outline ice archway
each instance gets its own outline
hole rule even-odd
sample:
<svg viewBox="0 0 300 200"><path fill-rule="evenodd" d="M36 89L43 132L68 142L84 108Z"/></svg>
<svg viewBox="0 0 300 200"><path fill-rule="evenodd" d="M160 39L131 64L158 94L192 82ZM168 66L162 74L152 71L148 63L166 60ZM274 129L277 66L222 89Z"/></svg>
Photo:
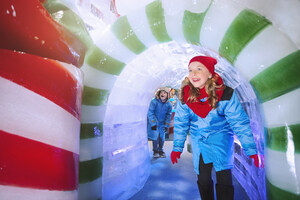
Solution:
<svg viewBox="0 0 300 200"><path fill-rule="evenodd" d="M229 79L235 80L238 75L230 74L236 70L249 80L254 89L261 104L266 122L265 126L266 146L265 150L266 158L266 183L271 198L277 199L292 198L298 198L300 193L299 188L299 161L299 123L300 119L298 102L300 98L299 92L300 52L296 45L282 32L272 25L272 22L258 13L232 1L214 1L203 13L194 13L187 10L175 13L167 13L161 1L154 1L146 6L118 19L105 34L98 38L96 46L86 58L86 65L82 68L85 73L85 94L82 110L82 126L88 128L104 122L103 177L104 198L111 199L115 197L125 198L131 195L135 187L139 187L147 177L147 147L145 142L145 123L143 123L147 109L146 105L140 105L135 102L131 104L121 104L107 107L107 98L117 78L125 66L140 54L155 45L175 41L181 43L189 43L201 46L206 49L200 53L226 58L236 69L229 72L230 66L218 69L223 72L224 80L232 83ZM123 101L150 97L151 91L144 91L143 85L139 85L137 90L125 90L132 97ZM144 135L139 141L129 140L127 144L122 146L122 141L127 137L119 137L126 132ZM99 159L93 154L90 158L90 163L83 153L79 153L84 164L99 164ZM259 185L248 180L257 192L258 198L264 198L264 192L259 190ZM254 98L252 102L244 102L249 111L256 110L256 103ZM154 77L148 77L146 85L159 83ZM117 94L112 92L115 98L122 97L123 90L119 90ZM261 139L263 135L258 126L256 138ZM81 140L82 144L86 142L94 143L95 138L89 138L89 141ZM239 92L252 92L244 87ZM133 184L122 185L122 180ZM136 166L129 165L133 158ZM237 154L236 159L244 159ZM91 193L81 193L81 195L91 195ZM263 146L258 139L258 146ZM241 86L239 81L235 88ZM135 110L134 116L129 113ZM136 157L132 156L133 153L140 156ZM85 188L85 184L81 184L81 188ZM248 95L241 93L240 97ZM108 113L114 113L112 118ZM109 190L114 184L114 190ZM249 116L253 118L258 116Z"/></svg>

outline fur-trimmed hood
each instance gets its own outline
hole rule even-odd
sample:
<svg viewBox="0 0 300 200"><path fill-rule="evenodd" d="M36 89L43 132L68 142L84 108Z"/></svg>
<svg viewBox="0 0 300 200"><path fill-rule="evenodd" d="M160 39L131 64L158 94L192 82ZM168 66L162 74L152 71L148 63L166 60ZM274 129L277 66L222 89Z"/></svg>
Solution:
<svg viewBox="0 0 300 200"><path fill-rule="evenodd" d="M160 92L163 91L167 92L167 100L169 100L170 96L170 88L166 87L162 87L158 89L155 94L156 99L159 99Z"/></svg>

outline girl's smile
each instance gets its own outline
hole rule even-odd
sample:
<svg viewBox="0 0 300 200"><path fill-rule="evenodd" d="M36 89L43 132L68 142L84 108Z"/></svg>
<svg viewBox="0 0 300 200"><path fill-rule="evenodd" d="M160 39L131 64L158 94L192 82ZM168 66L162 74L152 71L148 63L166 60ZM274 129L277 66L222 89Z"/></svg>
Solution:
<svg viewBox="0 0 300 200"><path fill-rule="evenodd" d="M212 77L211 73L209 71L202 63L198 62L191 62L189 66L189 74L188 76L189 80L195 88L199 88L200 89L204 87L206 83L207 80Z"/></svg>

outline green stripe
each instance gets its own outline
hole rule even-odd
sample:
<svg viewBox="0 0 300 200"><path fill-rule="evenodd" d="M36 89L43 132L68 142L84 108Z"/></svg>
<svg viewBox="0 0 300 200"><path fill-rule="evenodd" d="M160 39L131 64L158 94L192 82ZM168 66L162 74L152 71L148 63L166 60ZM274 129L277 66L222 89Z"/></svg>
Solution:
<svg viewBox="0 0 300 200"><path fill-rule="evenodd" d="M204 18L206 13L193 13L189 11L185 11L184 14L182 26L183 26L183 33L186 40L188 42L195 45L200 44L200 32Z"/></svg>
<svg viewBox="0 0 300 200"><path fill-rule="evenodd" d="M93 181L102 176L103 160L102 156L101 158L93 159L94 160L84 161L79 163L79 183L81 184Z"/></svg>
<svg viewBox="0 0 300 200"><path fill-rule="evenodd" d="M44 3L43 2L43 6L50 14L55 12L68 10L70 9L61 2L59 1L61 0L49 0L47 1Z"/></svg>
<svg viewBox="0 0 300 200"><path fill-rule="evenodd" d="M126 64L111 57L94 45L90 48L85 58L85 62L90 66L94 68L110 74L117 75L119 75L123 69Z"/></svg>
<svg viewBox="0 0 300 200"><path fill-rule="evenodd" d="M98 122L100 123L93 123L85 124L81 124L80 133L80 139L85 139L92 138L96 137L103 136L103 122Z"/></svg>
<svg viewBox="0 0 300 200"><path fill-rule="evenodd" d="M298 200L300 199L300 195L295 194L284 190L275 186L268 181L268 179L266 179L267 197L268 200Z"/></svg>
<svg viewBox="0 0 300 200"><path fill-rule="evenodd" d="M89 86L84 86L82 98L82 105L91 105L96 106L104 104L107 102L109 95L109 90L100 89L96 88L88 87Z"/></svg>
<svg viewBox="0 0 300 200"><path fill-rule="evenodd" d="M63 17L59 21L62 25L63 23L65 27L73 33L88 47L92 46L93 42L86 28L86 26L82 19L72 11L71 10L65 11Z"/></svg>
<svg viewBox="0 0 300 200"><path fill-rule="evenodd" d="M117 21L112 24L111 29L112 31L120 41L129 49L136 54L139 54L145 50L146 50L146 46L140 41L133 31L130 25L126 16L121 16L123 17L119 17Z"/></svg>
<svg viewBox="0 0 300 200"><path fill-rule="evenodd" d="M219 51L220 55L226 58L229 62L234 63L238 55L246 45L250 41L264 28L271 23L264 17L258 14L253 11L247 10L243 10L234 20L226 32L224 37L220 45Z"/></svg>
<svg viewBox="0 0 300 200"><path fill-rule="evenodd" d="M300 87L300 77L299 79L300 72L300 51L298 50L275 63L254 77L250 82L254 87L260 98L262 102L265 102L275 98Z"/></svg>
<svg viewBox="0 0 300 200"><path fill-rule="evenodd" d="M62 2L54 0L49 0L42 6L44 6L46 10L50 13L52 18L59 23L78 37L86 46L87 47L92 46L93 42L86 28L85 24L81 18L74 12L64 5L63 4ZM64 11L59 13L58 14L59 11Z"/></svg>
<svg viewBox="0 0 300 200"><path fill-rule="evenodd" d="M286 152L287 151L288 139L288 130L290 130L292 137L296 153L300 153L300 124L293 124L295 125L284 126L280 127L268 128L268 131L266 143L268 148L278 151Z"/></svg>
<svg viewBox="0 0 300 200"><path fill-rule="evenodd" d="M152 33L158 41L162 43L164 42L168 42L172 40L168 34L167 31L165 24L164 13L164 9L163 11L161 0L158 0L151 3L146 6L146 13L148 20Z"/></svg>

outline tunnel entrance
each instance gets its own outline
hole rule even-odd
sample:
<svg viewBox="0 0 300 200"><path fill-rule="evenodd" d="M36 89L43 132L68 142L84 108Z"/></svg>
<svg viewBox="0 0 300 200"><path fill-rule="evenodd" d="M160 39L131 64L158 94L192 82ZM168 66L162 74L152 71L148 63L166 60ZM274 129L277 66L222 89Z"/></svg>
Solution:
<svg viewBox="0 0 300 200"><path fill-rule="evenodd" d="M227 61L215 53L203 47L186 44L181 44L174 41L167 43L153 46L144 52L127 65L118 78L111 92L108 102L104 125L104 157L103 192L112 194L111 187L121 182L118 176L136 176L136 171L143 173L138 175L141 182L146 182L150 173L152 156L147 137L147 113L150 101L156 91L159 87L167 85L174 88L179 88L182 81L188 73L187 66L188 60L195 55L207 55L217 58L216 72L223 78L225 84L235 89L244 109L247 113L250 119L252 128L258 149L262 154L264 150L263 125L259 103L253 90L248 80L244 77ZM247 190L254 191L264 186L264 171L254 169L249 159L244 153L237 139L235 145L235 169L233 169L233 174L243 187ZM256 173L260 177L252 177ZM105 158L105 154L110 156ZM139 190L135 188L135 193ZM105 185L106 181L110 184ZM146 169L144 165L148 165ZM257 170L253 173L252 170Z"/></svg>

